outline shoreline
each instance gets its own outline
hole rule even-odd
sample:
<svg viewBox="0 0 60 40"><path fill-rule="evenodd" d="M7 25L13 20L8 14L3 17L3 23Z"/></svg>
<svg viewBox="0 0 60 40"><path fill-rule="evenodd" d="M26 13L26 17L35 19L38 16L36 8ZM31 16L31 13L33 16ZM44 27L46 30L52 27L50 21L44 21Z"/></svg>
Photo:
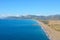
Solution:
<svg viewBox="0 0 60 40"><path fill-rule="evenodd" d="M41 27L45 33L49 40L51 40L51 38L50 38L48 33L46 31L41 23L43 23L38 20L33 20L37 22L40 27L41 25Z"/></svg>
<svg viewBox="0 0 60 40"><path fill-rule="evenodd" d="M45 33L49 40L50 40L50 38L48 34L41 23L42 22L37 21Z"/></svg>
<svg viewBox="0 0 60 40"><path fill-rule="evenodd" d="M60 32L57 31L51 28L50 27L39 20L34 20L37 21L39 25L41 25L42 28L46 34L49 39L50 40L60 40L60 34L59 36Z"/></svg>
<svg viewBox="0 0 60 40"><path fill-rule="evenodd" d="M49 35L41 23L42 22L36 21L40 24L38 25L41 25L41 27L45 33L49 40L51 40L50 36Z"/></svg>

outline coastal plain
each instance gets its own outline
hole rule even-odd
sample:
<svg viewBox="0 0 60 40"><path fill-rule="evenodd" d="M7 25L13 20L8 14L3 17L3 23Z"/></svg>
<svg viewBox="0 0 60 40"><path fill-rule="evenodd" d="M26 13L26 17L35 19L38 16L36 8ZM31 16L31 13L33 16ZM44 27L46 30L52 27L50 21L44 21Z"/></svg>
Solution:
<svg viewBox="0 0 60 40"><path fill-rule="evenodd" d="M43 20L41 21L40 19L39 21L46 32L46 33L49 37L50 40L60 40L60 20Z"/></svg>

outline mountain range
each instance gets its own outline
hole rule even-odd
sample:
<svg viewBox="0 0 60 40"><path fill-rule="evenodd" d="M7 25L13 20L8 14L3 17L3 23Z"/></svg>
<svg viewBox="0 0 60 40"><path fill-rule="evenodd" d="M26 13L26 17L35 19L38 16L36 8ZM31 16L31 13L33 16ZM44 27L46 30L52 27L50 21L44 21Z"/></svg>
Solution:
<svg viewBox="0 0 60 40"><path fill-rule="evenodd" d="M13 16L9 16L2 19L35 19L46 20L60 20L60 15L53 15L47 16L43 16L31 15L28 15L24 16L18 16L20 17Z"/></svg>

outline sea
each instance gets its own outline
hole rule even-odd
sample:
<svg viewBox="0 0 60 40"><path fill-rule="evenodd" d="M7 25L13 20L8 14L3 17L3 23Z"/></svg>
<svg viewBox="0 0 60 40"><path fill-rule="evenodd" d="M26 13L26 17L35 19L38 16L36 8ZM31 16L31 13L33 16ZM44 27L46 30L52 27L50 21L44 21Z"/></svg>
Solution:
<svg viewBox="0 0 60 40"><path fill-rule="evenodd" d="M35 21L30 19L22 19L18 20L14 19L0 19L0 40L49 40L48 36L46 34L39 24L37 24L39 23Z"/></svg>

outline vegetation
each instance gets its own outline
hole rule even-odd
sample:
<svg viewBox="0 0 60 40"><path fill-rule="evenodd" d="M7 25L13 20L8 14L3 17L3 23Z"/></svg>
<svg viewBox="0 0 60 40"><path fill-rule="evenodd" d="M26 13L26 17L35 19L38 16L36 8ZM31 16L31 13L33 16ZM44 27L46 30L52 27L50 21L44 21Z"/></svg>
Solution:
<svg viewBox="0 0 60 40"><path fill-rule="evenodd" d="M41 21L46 24L53 29L57 31L60 31L60 21L56 21L52 20L49 21L45 20L46 21Z"/></svg>
<svg viewBox="0 0 60 40"><path fill-rule="evenodd" d="M42 20L41 22L45 23L43 24L48 24L50 22L46 20Z"/></svg>

